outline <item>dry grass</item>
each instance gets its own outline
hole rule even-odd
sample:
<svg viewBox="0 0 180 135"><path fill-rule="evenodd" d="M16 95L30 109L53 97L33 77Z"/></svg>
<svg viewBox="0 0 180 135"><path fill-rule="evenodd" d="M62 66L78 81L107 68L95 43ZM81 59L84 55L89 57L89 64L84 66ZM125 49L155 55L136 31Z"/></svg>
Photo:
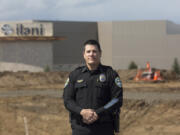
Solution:
<svg viewBox="0 0 180 135"><path fill-rule="evenodd" d="M4 98L0 98L0 135L25 135L24 117L28 118L27 119L27 123L29 132L29 135L71 135L71 130L69 122L69 115L66 109L64 108L62 99L53 97L43 96L34 96L32 97ZM180 135L180 102L155 102L148 104L143 101L131 100L125 100L124 105L121 112L121 134L126 135ZM65 72L35 73L23 72L18 72L14 73L10 72L0 72L0 90L14 90L27 89L25 90L34 89L63 89L64 83L69 73ZM161 83L154 83L134 82L128 79L133 77L137 72L133 70L131 71L118 71L123 81L124 90L135 91L154 91L165 92L163 91L174 92L180 92L180 81L168 81Z"/></svg>
<svg viewBox="0 0 180 135"><path fill-rule="evenodd" d="M64 107L61 99L55 98L37 96L35 97L30 97L12 98L0 99L0 130L0 134L3 135L24 135L25 133L24 116L25 118L26 116L28 125L29 133L31 135L67 135L71 133L68 117L68 113L65 109Z"/></svg>
<svg viewBox="0 0 180 135"><path fill-rule="evenodd" d="M53 98L45 96L36 96L34 97L7 98L0 99L0 135L25 135L25 130L24 117L28 118L27 119L27 123L28 127L29 135L71 135L71 130L69 122L69 116L67 110L64 108L62 99L57 98ZM176 135L180 133L180 121L179 117L180 111L180 102L161 102L149 104L142 101L125 100L124 105L121 112L121 132L124 135L148 135L152 133L155 135L164 135L168 134L172 135Z"/></svg>

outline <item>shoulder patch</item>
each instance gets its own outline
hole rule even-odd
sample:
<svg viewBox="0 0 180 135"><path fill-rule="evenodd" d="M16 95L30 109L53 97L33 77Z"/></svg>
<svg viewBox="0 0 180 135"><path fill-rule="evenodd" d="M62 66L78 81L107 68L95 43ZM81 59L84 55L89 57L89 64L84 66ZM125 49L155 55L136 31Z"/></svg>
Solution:
<svg viewBox="0 0 180 135"><path fill-rule="evenodd" d="M120 87L121 89L122 85L121 81L119 77L116 77L115 80L115 84L119 87Z"/></svg>
<svg viewBox="0 0 180 135"><path fill-rule="evenodd" d="M69 84L69 78L68 78L65 83L64 88Z"/></svg>

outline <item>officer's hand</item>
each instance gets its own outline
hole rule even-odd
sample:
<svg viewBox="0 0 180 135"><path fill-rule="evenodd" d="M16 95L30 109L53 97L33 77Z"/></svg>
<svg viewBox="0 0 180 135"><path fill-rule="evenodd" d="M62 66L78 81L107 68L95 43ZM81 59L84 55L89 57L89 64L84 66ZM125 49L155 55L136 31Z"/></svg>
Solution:
<svg viewBox="0 0 180 135"><path fill-rule="evenodd" d="M95 111L93 117L89 118L91 119L87 119L89 120L83 119L83 122L87 124L91 124L95 122L98 118L98 114L97 116L96 112Z"/></svg>
<svg viewBox="0 0 180 135"><path fill-rule="evenodd" d="M98 116L95 111L91 109L88 110L88 109L84 109L81 111L82 117L84 115L84 117L83 117L83 122L87 124L90 124L94 122L98 119ZM86 113L86 114L83 114L83 113ZM89 113L88 111L90 111ZM88 114L89 114L89 115ZM87 115L88 115L88 116ZM87 116L87 117L86 117Z"/></svg>
<svg viewBox="0 0 180 135"><path fill-rule="evenodd" d="M93 114L93 118L92 116L88 121L90 125L92 123L95 122L98 118L98 116L96 112L94 112Z"/></svg>
<svg viewBox="0 0 180 135"><path fill-rule="evenodd" d="M94 111L91 109L82 109L80 113L83 118L83 119L87 120L92 118L94 114Z"/></svg>

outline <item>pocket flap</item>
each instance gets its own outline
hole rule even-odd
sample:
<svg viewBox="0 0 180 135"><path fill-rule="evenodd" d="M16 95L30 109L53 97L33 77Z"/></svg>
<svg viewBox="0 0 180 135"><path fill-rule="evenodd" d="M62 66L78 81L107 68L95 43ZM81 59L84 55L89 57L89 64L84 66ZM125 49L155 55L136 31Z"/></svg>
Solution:
<svg viewBox="0 0 180 135"><path fill-rule="evenodd" d="M79 83L75 83L75 88L79 88L86 87L86 85L87 87L86 82L83 82Z"/></svg>
<svg viewBox="0 0 180 135"><path fill-rule="evenodd" d="M96 87L98 87L102 88L107 87L107 84L105 83L98 83L97 82Z"/></svg>

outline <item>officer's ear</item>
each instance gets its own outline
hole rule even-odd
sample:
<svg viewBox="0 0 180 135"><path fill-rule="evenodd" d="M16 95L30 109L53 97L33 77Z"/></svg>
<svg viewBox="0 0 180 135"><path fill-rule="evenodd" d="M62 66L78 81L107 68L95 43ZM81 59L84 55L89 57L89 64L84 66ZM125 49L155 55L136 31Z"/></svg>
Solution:
<svg viewBox="0 0 180 135"><path fill-rule="evenodd" d="M85 47L84 45L82 52L83 56L84 56L85 51Z"/></svg>
<svg viewBox="0 0 180 135"><path fill-rule="evenodd" d="M83 50L82 53L84 60L85 58L85 50Z"/></svg>

